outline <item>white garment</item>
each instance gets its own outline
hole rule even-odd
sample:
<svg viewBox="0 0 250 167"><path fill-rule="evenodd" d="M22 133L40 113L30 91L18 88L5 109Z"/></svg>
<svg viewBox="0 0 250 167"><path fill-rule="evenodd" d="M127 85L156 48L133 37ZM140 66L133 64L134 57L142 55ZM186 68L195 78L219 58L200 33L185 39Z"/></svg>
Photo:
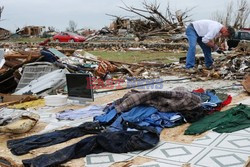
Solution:
<svg viewBox="0 0 250 167"><path fill-rule="evenodd" d="M217 37L219 37L221 28L224 26L218 22L210 20L200 20L192 22L194 28L197 33L201 38L202 36L202 41L203 43L207 43L211 40Z"/></svg>
<svg viewBox="0 0 250 167"><path fill-rule="evenodd" d="M106 107L103 105L91 105L89 106L81 109L73 110L66 110L56 114L56 118L59 120L70 120L83 119L87 120L86 119L92 118L99 115L103 114L103 109Z"/></svg>

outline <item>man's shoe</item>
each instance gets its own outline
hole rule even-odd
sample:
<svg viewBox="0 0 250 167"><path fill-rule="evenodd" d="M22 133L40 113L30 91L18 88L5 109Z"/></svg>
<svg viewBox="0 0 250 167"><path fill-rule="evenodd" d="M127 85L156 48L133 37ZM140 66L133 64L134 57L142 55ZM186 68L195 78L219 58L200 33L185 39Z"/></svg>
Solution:
<svg viewBox="0 0 250 167"><path fill-rule="evenodd" d="M187 71L186 72L190 74L192 74L196 73L196 70L193 68L189 68L185 70Z"/></svg>

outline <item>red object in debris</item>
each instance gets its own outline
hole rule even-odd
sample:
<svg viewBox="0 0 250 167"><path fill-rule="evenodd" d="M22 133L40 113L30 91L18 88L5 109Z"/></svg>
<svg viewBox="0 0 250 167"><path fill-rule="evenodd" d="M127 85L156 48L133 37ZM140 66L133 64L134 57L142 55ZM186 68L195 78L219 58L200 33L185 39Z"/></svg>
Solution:
<svg viewBox="0 0 250 167"><path fill-rule="evenodd" d="M232 101L232 97L230 94L227 99L221 103L221 105L217 108L219 111L224 107L231 103Z"/></svg>
<svg viewBox="0 0 250 167"><path fill-rule="evenodd" d="M53 40L55 40L57 42L83 42L87 39L86 38L77 34L70 32L64 32L57 34L54 36L53 35Z"/></svg>
<svg viewBox="0 0 250 167"><path fill-rule="evenodd" d="M217 111L221 111L222 108L226 106L232 102L232 96L230 95L228 95L227 99L224 101L218 106L208 113L209 114L211 114Z"/></svg>
<svg viewBox="0 0 250 167"><path fill-rule="evenodd" d="M103 77L109 72L113 72L118 68L114 65L113 65L108 61L101 61L98 66L97 70L96 71L96 75L102 77Z"/></svg>
<svg viewBox="0 0 250 167"><path fill-rule="evenodd" d="M201 88L193 90L193 92L200 93L205 93L205 90Z"/></svg>
<svg viewBox="0 0 250 167"><path fill-rule="evenodd" d="M46 40L38 44L41 46L44 46L48 44L48 43L52 41L50 39L46 39Z"/></svg>
<svg viewBox="0 0 250 167"><path fill-rule="evenodd" d="M250 31L250 28L241 28L240 30Z"/></svg>

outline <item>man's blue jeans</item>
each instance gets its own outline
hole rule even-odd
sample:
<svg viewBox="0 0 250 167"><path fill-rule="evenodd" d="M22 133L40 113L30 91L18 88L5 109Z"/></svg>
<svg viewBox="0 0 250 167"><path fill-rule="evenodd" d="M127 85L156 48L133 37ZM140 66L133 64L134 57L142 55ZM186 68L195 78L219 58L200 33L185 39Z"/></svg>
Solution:
<svg viewBox="0 0 250 167"><path fill-rule="evenodd" d="M213 60L211 54L211 48L206 45L206 44L202 42L202 37L199 37L195 30L191 24L187 27L186 32L186 34L188 39L189 45L189 47L186 58L186 68L190 68L194 67L195 63L195 62L196 44L198 43L202 50L204 54L205 58L205 63L206 67L209 67L213 64Z"/></svg>

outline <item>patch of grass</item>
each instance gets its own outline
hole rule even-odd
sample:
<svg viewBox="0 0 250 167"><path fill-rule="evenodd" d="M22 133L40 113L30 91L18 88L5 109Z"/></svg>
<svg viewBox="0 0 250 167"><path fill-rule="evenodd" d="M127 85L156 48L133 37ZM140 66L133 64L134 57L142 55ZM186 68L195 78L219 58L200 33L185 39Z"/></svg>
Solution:
<svg viewBox="0 0 250 167"><path fill-rule="evenodd" d="M5 40L8 42L33 42L33 43L37 42L41 42L45 40L47 38L33 37L21 37L19 38L12 38Z"/></svg>
<svg viewBox="0 0 250 167"><path fill-rule="evenodd" d="M179 53L167 52L149 51L131 51L123 52L105 51L89 51L89 53L102 58L106 60L117 61L129 63L138 63L142 61L154 61L160 63L169 63L178 61L180 57L183 57L187 54L185 53Z"/></svg>

